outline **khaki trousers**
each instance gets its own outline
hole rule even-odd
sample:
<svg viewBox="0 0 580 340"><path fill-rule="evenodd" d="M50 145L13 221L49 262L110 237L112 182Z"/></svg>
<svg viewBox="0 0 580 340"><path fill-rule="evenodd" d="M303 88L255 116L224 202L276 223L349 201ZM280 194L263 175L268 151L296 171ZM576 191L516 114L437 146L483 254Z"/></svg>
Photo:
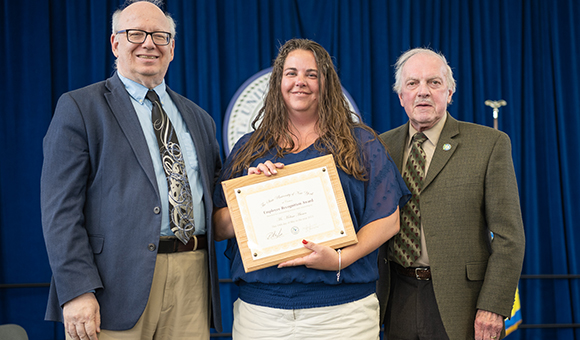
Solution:
<svg viewBox="0 0 580 340"><path fill-rule="evenodd" d="M121 331L102 330L98 336L99 340L107 340L128 339L135 340L150 339L154 340L179 339L193 339L208 340L210 327L208 261L207 249L194 251L166 254L158 254L151 291L148 302L144 311L137 323L132 329Z"/></svg>

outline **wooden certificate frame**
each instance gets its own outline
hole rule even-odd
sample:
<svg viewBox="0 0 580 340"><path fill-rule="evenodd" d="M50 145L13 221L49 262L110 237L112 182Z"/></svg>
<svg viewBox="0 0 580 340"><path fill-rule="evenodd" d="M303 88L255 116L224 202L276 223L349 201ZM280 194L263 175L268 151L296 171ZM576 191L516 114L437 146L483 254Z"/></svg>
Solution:
<svg viewBox="0 0 580 340"><path fill-rule="evenodd" d="M335 248L341 248L358 242L332 154L285 166L275 175L269 177L255 174L223 181L222 185L242 258L245 271L250 272L281 263L285 261L304 256L310 253L302 244L303 239Z"/></svg>

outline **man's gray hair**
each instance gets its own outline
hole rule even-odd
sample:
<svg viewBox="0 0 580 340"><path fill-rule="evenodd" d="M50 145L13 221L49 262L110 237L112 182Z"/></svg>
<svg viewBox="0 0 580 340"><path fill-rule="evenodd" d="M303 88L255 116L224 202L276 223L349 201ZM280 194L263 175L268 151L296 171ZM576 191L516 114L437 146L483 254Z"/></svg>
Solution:
<svg viewBox="0 0 580 340"><path fill-rule="evenodd" d="M163 4L163 0L127 0L122 7L118 9L113 13L112 18L112 34L115 34L118 30L118 25L120 16L123 10L130 5L134 3L144 1L149 2L153 4L162 9ZM174 20L169 13L164 11L165 16L170 24L170 32L173 39L175 38L176 32L176 24Z"/></svg>
<svg viewBox="0 0 580 340"><path fill-rule="evenodd" d="M442 53L438 53L428 48L414 48L402 54L398 59L395 65L395 82L393 86L393 90L398 94L401 94L402 88L402 69L405 63L413 56L419 54L427 54L439 57L442 61L446 67L447 72L446 77L447 86L454 94L456 87L456 83L453 77L453 73L445 57Z"/></svg>

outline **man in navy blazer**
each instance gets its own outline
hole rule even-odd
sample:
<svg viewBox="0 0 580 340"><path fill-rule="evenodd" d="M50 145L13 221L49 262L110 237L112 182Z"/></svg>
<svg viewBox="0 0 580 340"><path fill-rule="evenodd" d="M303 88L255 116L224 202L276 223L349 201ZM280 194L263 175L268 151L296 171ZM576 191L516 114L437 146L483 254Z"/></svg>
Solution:
<svg viewBox="0 0 580 340"><path fill-rule="evenodd" d="M211 221L213 204L212 197L214 181L221 167L215 123L205 111L189 100L166 87L164 77L174 54L175 22L154 3L138 1L113 14L112 50L117 58L117 72L109 79L63 95L58 102L53 119L44 140L44 160L41 183L42 224L53 277L50 290L46 319L64 322L68 338L107 339L111 338L136 339L168 338L175 339L209 339L210 321L221 332L221 323L217 268ZM150 89L156 92L175 129L184 158L192 194L195 232L187 244L178 241L169 228L167 183L151 121L152 103L144 97Z"/></svg>

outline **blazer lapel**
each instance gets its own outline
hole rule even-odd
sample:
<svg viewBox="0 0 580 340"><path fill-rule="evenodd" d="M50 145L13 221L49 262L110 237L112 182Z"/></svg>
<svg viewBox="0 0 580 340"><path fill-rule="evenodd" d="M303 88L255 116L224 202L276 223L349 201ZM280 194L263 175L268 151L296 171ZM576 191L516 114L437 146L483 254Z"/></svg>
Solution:
<svg viewBox="0 0 580 340"><path fill-rule="evenodd" d="M409 121L407 123L395 129L393 132L392 138L389 139L397 142L389 143L389 147L388 151L396 165L398 169L401 174L403 173L403 164L404 156L406 148L406 142L408 133L409 125Z"/></svg>
<svg viewBox="0 0 580 340"><path fill-rule="evenodd" d="M429 166L428 172L423 185L423 191L428 186L444 167L456 150L459 142L454 139L453 138L459 134L458 122L447 112L447 119L442 131L437 145L432 159Z"/></svg>
<svg viewBox="0 0 580 340"><path fill-rule="evenodd" d="M104 95L111 111L117 120L121 129L126 137L134 152L138 161L144 170L151 183L156 189L158 188L153 165L145 137L142 130L141 125L135 111L128 94L123 84L116 74L106 81L106 87L111 92L105 92Z"/></svg>

